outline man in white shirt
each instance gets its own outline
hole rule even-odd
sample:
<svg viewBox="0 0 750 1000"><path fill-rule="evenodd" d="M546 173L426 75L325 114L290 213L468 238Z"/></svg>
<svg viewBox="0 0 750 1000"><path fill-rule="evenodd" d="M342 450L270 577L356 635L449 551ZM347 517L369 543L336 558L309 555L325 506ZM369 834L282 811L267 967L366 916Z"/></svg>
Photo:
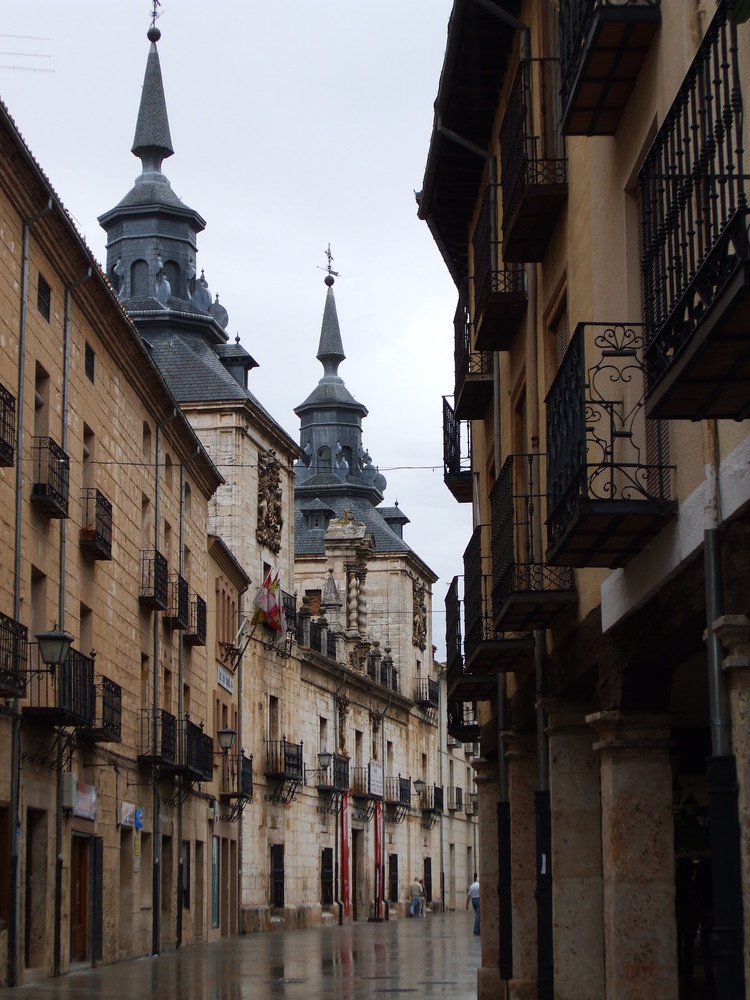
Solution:
<svg viewBox="0 0 750 1000"><path fill-rule="evenodd" d="M474 876L474 880L467 892L466 907L467 911L469 906L469 901L471 901L474 911L475 916L473 934L480 935L480 902L479 898L480 890L477 874L475 871Z"/></svg>

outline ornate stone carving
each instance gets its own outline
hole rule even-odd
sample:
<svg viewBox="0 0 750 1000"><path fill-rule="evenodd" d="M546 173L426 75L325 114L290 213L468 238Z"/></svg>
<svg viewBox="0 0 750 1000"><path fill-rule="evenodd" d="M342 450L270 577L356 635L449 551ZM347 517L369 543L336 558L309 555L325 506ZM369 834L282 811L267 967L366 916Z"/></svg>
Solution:
<svg viewBox="0 0 750 1000"><path fill-rule="evenodd" d="M413 579L413 644L423 651L426 649L426 621L427 613L425 596L426 594L426 586L417 579Z"/></svg>
<svg viewBox="0 0 750 1000"><path fill-rule="evenodd" d="M338 721L338 729L339 751L343 756L346 752L346 722L349 711L349 700L344 694L337 697Z"/></svg>
<svg viewBox="0 0 750 1000"><path fill-rule="evenodd" d="M282 507L282 493L279 461L266 452L258 452L258 510L256 538L259 543L277 554L281 547L281 536L283 524Z"/></svg>

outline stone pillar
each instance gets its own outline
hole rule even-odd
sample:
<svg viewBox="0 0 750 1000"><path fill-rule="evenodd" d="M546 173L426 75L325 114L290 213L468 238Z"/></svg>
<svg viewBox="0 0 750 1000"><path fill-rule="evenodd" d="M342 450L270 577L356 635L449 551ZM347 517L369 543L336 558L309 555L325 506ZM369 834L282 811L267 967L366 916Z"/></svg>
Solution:
<svg viewBox="0 0 750 1000"><path fill-rule="evenodd" d="M716 620L713 627L727 654L722 661L722 667L727 677L730 697L733 751L736 758L739 795L738 808L740 820L742 897L745 902L744 922L745 927L744 968L746 991L750 985L750 945L746 928L750 925L750 617L742 615L725 615Z"/></svg>
<svg viewBox="0 0 750 1000"><path fill-rule="evenodd" d="M552 836L555 996L556 1000L600 1000L605 996L601 814L601 792L599 758L593 747L594 738L591 729L585 723L586 707L579 703L549 699L544 702L548 720Z"/></svg>
<svg viewBox="0 0 750 1000"><path fill-rule="evenodd" d="M659 715L628 715L615 710L588 715L586 719L600 737L594 747L600 754L606 1000L678 1000L677 942L675 916L674 843L672 800L672 771L669 753L671 731L667 717Z"/></svg>
<svg viewBox="0 0 750 1000"><path fill-rule="evenodd" d="M508 732L502 734L506 748L511 824L511 871L513 911L513 978L509 984L508 1000L537 1000L537 933L536 882L536 825L534 792L538 786L537 742L535 736L521 736Z"/></svg>
<svg viewBox="0 0 750 1000"><path fill-rule="evenodd" d="M479 758L474 760L478 801L477 815L478 857L473 860L479 877L480 890L481 965L477 971L477 1000L495 1000L500 994L500 983L498 965L499 943L499 910L497 893L498 875L497 832L498 773L497 761ZM470 904L466 922L465 932L470 940L473 926L473 911Z"/></svg>

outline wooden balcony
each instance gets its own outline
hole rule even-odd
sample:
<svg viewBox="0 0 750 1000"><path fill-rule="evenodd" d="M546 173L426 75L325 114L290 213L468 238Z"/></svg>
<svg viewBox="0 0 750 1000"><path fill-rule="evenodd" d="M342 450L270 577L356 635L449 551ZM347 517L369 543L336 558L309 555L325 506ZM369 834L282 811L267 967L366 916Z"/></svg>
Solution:
<svg viewBox="0 0 750 1000"><path fill-rule="evenodd" d="M443 438L444 482L457 501L461 503L471 502L473 493L471 461L471 426L469 422L457 420L453 408L445 396L443 399Z"/></svg>
<svg viewBox="0 0 750 1000"><path fill-rule="evenodd" d="M563 137L561 132L557 80L559 73L559 61L550 59L530 59L521 62L509 96L500 132L501 166L503 256L504 262L535 262L543 259L559 215L567 201L567 172Z"/></svg>
<svg viewBox="0 0 750 1000"><path fill-rule="evenodd" d="M574 575L570 568L547 565L542 556L541 526L544 522L546 502L539 489L539 455L510 455L505 462L490 496L491 518L492 591L493 624L498 631L524 632L548 628L577 603Z"/></svg>
<svg viewBox="0 0 750 1000"><path fill-rule="evenodd" d="M743 114L741 96L735 82L739 72L736 29L726 4L720 4L640 172L643 246L642 264L646 326L648 384L647 415L663 419L743 419L750 415L750 249L742 147ZM713 81L711 101L705 97L706 81Z"/></svg>
<svg viewBox="0 0 750 1000"><path fill-rule="evenodd" d="M82 491L82 525L80 530L79 541L80 548L93 560L112 560L112 505L106 497L97 489L87 489Z"/></svg>
<svg viewBox="0 0 750 1000"><path fill-rule="evenodd" d="M546 399L547 423L547 561L550 565L620 567L640 551L676 516L677 504L671 499L673 470L669 463L668 426L645 419L644 332L641 324L579 323Z"/></svg>
<svg viewBox="0 0 750 1000"><path fill-rule="evenodd" d="M568 135L613 135L617 130L620 120L634 88L654 36L660 24L660 0L630 0L626 3L609 0L561 0L560 9L561 88L563 132Z"/></svg>

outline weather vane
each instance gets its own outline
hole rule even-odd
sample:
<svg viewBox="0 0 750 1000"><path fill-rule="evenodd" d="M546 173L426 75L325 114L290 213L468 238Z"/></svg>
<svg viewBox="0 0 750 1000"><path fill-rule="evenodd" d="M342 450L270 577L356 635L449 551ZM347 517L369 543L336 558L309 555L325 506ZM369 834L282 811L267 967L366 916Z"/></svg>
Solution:
<svg viewBox="0 0 750 1000"><path fill-rule="evenodd" d="M161 0L152 0L152 7L153 5L152 13L151 28L155 27L156 21L160 15L157 10L161 5Z"/></svg>
<svg viewBox="0 0 750 1000"><path fill-rule="evenodd" d="M327 251L324 251L328 260L327 267L318 266L319 269L327 270L329 277L339 277L341 272L334 271L331 266L333 258L329 242Z"/></svg>

